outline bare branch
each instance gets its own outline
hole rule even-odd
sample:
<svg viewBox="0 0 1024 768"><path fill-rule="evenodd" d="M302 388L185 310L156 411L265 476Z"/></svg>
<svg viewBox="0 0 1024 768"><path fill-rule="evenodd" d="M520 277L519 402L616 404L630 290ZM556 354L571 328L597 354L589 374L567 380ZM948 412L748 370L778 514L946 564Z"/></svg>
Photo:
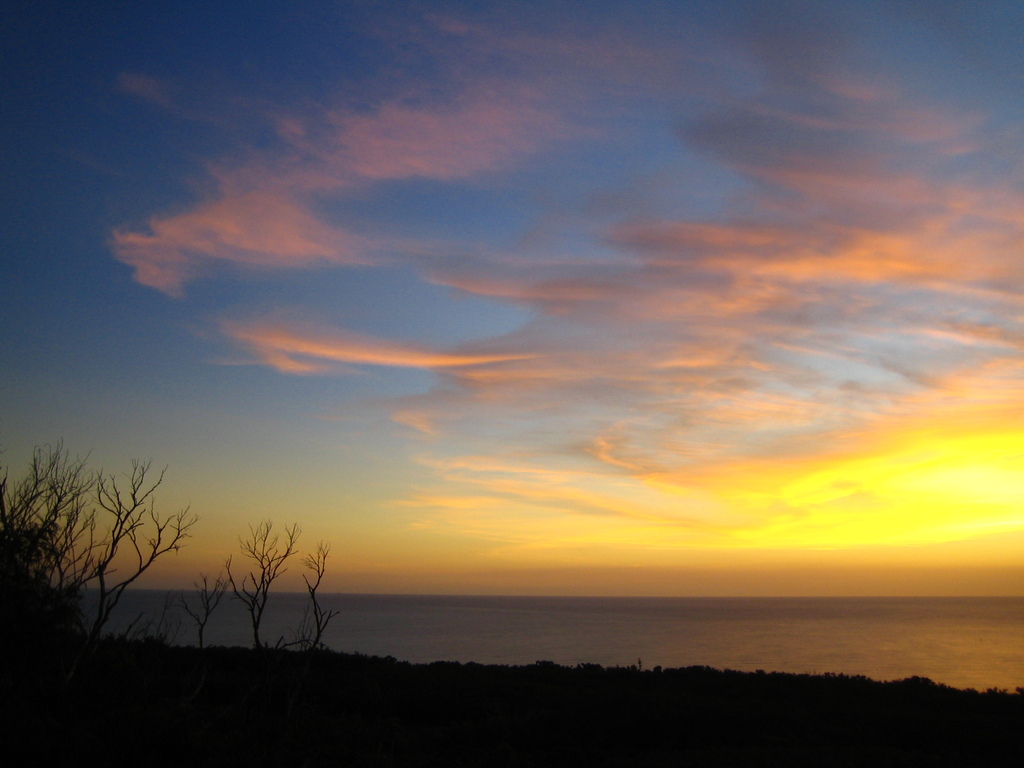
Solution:
<svg viewBox="0 0 1024 768"><path fill-rule="evenodd" d="M212 614L217 608L225 594L229 583L222 571L211 586L207 574L200 574L201 581L194 582L195 591L198 599L198 605L194 609L182 595L181 604L186 613L192 618L197 627L199 648L204 648L204 636L205 628Z"/></svg>
<svg viewBox="0 0 1024 768"><path fill-rule="evenodd" d="M187 508L166 518L158 514L154 504L154 493L163 481L165 469L153 481L147 480L152 463L135 460L127 480L120 480L114 475L97 474L95 482L95 498L97 506L109 516L106 536L94 544L95 560L95 577L98 593L97 611L89 633L90 641L94 643L125 590L147 570L158 557L180 549L197 519ZM123 550L129 550L133 561L120 577L115 577L114 561Z"/></svg>
<svg viewBox="0 0 1024 768"><path fill-rule="evenodd" d="M295 552L295 546L301 530L297 524L284 528L284 542L273 530L273 523L267 519L256 526L249 525L250 537L239 539L241 553L251 561L251 571L237 579L232 570L232 560L229 556L225 565L228 582L235 598L241 601L249 613L253 631L254 648L264 648L259 632L272 583L286 571L285 563Z"/></svg>
<svg viewBox="0 0 1024 768"><path fill-rule="evenodd" d="M156 513L153 496L163 480L164 472L153 478L149 462L133 461L131 472L124 478L86 470L85 459L71 459L61 443L36 449L25 477L11 484L5 471L0 486L0 614L14 621L38 621L53 628L78 631L84 640L79 659L91 650L126 588L133 583L162 555L180 549L197 519L186 509L166 517ZM96 614L87 622L80 609L81 591L94 586L97 592Z"/></svg>
<svg viewBox="0 0 1024 768"><path fill-rule="evenodd" d="M330 545L320 540L317 545L315 551L304 558L303 563L312 573L312 579L306 574L302 574L310 599L309 609L310 613L304 619L304 626L302 630L303 640L307 642L310 649L323 648L322 637L330 621L338 612L331 610L325 610L319 601L317 592L326 570L326 563L330 550Z"/></svg>

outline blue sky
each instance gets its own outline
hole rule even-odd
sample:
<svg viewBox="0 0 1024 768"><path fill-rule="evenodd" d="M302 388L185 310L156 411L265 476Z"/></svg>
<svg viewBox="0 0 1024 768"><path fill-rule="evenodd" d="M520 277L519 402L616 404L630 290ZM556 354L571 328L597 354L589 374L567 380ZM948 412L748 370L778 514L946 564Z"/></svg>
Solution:
<svg viewBox="0 0 1024 768"><path fill-rule="evenodd" d="M171 585L218 567L248 523L269 517L335 543L331 588L348 591L704 594L1020 593L1024 571L1022 368L1022 10L1014 3L527 3L271 3L221 4L55 3L3 11L3 268L0 436L13 475L36 444L56 441L112 470L139 456L169 467L161 504L191 505L202 521L189 548L153 578Z"/></svg>

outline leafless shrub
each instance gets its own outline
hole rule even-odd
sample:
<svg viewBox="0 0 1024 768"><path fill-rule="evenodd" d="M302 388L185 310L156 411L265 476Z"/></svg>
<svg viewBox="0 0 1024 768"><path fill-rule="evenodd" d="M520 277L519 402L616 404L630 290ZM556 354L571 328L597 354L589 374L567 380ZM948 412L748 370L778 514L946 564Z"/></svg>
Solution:
<svg viewBox="0 0 1024 768"><path fill-rule="evenodd" d="M208 575L201 573L199 581L194 582L197 604L193 606L183 595L180 604L183 609L196 625L198 637L199 648L203 648L205 628L212 614L217 608L226 592L229 583L222 571L211 584Z"/></svg>
<svg viewBox="0 0 1024 768"><path fill-rule="evenodd" d="M226 565L227 579L235 598L241 601L249 614L253 633L254 648L264 648L259 632L272 583L286 570L285 563L295 552L295 547L300 531L297 523L285 528L283 543L278 534L272 533L273 525L268 519L255 526L249 525L250 535L246 538L239 538L242 553L251 563L250 571L238 579L232 571L232 558L228 558Z"/></svg>
<svg viewBox="0 0 1024 768"><path fill-rule="evenodd" d="M108 529L100 539L90 534L91 567L98 594L97 611L90 630L90 641L94 643L127 588L133 583L162 555L179 549L196 519L187 508L169 517L161 517L155 510L154 493L164 479L164 470L153 481L148 479L151 463L132 461L132 471L122 481L113 475L97 474L95 495L97 506L108 515ZM118 571L113 564L120 555L125 555L124 570ZM96 532L94 524L89 534Z"/></svg>
<svg viewBox="0 0 1024 768"><path fill-rule="evenodd" d="M330 551L330 545L322 541L317 544L315 551L304 558L303 563L312 573L312 578L307 574L302 574L310 598L299 634L301 644L305 647L315 649L323 647L322 638L327 627L332 618L337 615L337 611L326 609L320 604L317 593L326 569L326 561Z"/></svg>
<svg viewBox="0 0 1024 768"><path fill-rule="evenodd" d="M142 576L160 556L181 548L197 518L187 508L166 517L156 512L154 495L164 478L163 470L154 478L150 462L133 461L131 472L123 476L89 471L84 459L71 459L62 444L36 448L27 475L12 484L4 470L0 482L0 607L8 626L23 629L31 627L40 632L69 631L81 636L80 651L68 674L95 645L125 590ZM92 616L87 618L80 607L84 589L94 589Z"/></svg>

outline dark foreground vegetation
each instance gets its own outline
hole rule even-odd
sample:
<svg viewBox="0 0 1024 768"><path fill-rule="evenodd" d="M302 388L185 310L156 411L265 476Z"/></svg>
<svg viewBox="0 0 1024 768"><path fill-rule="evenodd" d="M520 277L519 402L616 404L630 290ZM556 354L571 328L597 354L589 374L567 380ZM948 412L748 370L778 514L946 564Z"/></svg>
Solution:
<svg viewBox="0 0 1024 768"><path fill-rule="evenodd" d="M523 667L446 663L423 665L326 651L320 640L333 615L317 598L330 547L322 542L303 561L310 608L293 641L270 645L259 633L271 586L296 551L297 525L275 534L269 520L254 526L239 540L242 558L213 579L202 575L193 600L182 604L196 626L199 647L175 647L154 638L110 637L105 628L124 592L158 559L182 547L196 519L185 510L168 516L157 512L152 498L163 477L139 461L123 476L91 471L58 447L37 450L26 474L12 481L0 466L0 734L3 765L204 766L410 766L873 766L1024 766L1024 694L960 691L917 678L889 684L851 677L727 672L695 667L676 670L558 666L546 661ZM204 626L225 594L245 605L253 630L253 648L203 648ZM93 611L83 611L82 597L92 589Z"/></svg>
<svg viewBox="0 0 1024 768"><path fill-rule="evenodd" d="M1 720L7 756L32 755L17 765L87 764L149 766L906 766L1024 766L1024 694L962 691L917 678L887 684L860 677L743 673L702 668L639 670L635 668L563 667L547 662L515 667L449 663L414 665L390 659L312 650L172 647L153 640L104 640L72 679L36 666L28 659L3 671Z"/></svg>

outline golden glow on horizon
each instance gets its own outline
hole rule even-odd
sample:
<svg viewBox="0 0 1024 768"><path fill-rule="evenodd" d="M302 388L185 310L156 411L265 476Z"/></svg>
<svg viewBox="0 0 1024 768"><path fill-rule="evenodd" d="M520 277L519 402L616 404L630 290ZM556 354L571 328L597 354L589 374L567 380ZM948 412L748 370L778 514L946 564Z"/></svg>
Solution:
<svg viewBox="0 0 1024 768"><path fill-rule="evenodd" d="M910 426L894 434L861 435L859 448L830 456L736 461L673 478L657 474L607 475L467 458L440 465L448 481L445 492L424 493L406 502L416 529L483 540L497 559L519 562L635 563L668 565L688 559L697 551L708 553L740 550L852 552L874 548L920 547L983 538L995 533L1024 530L1024 431L995 427L990 431L962 424L945 429Z"/></svg>

